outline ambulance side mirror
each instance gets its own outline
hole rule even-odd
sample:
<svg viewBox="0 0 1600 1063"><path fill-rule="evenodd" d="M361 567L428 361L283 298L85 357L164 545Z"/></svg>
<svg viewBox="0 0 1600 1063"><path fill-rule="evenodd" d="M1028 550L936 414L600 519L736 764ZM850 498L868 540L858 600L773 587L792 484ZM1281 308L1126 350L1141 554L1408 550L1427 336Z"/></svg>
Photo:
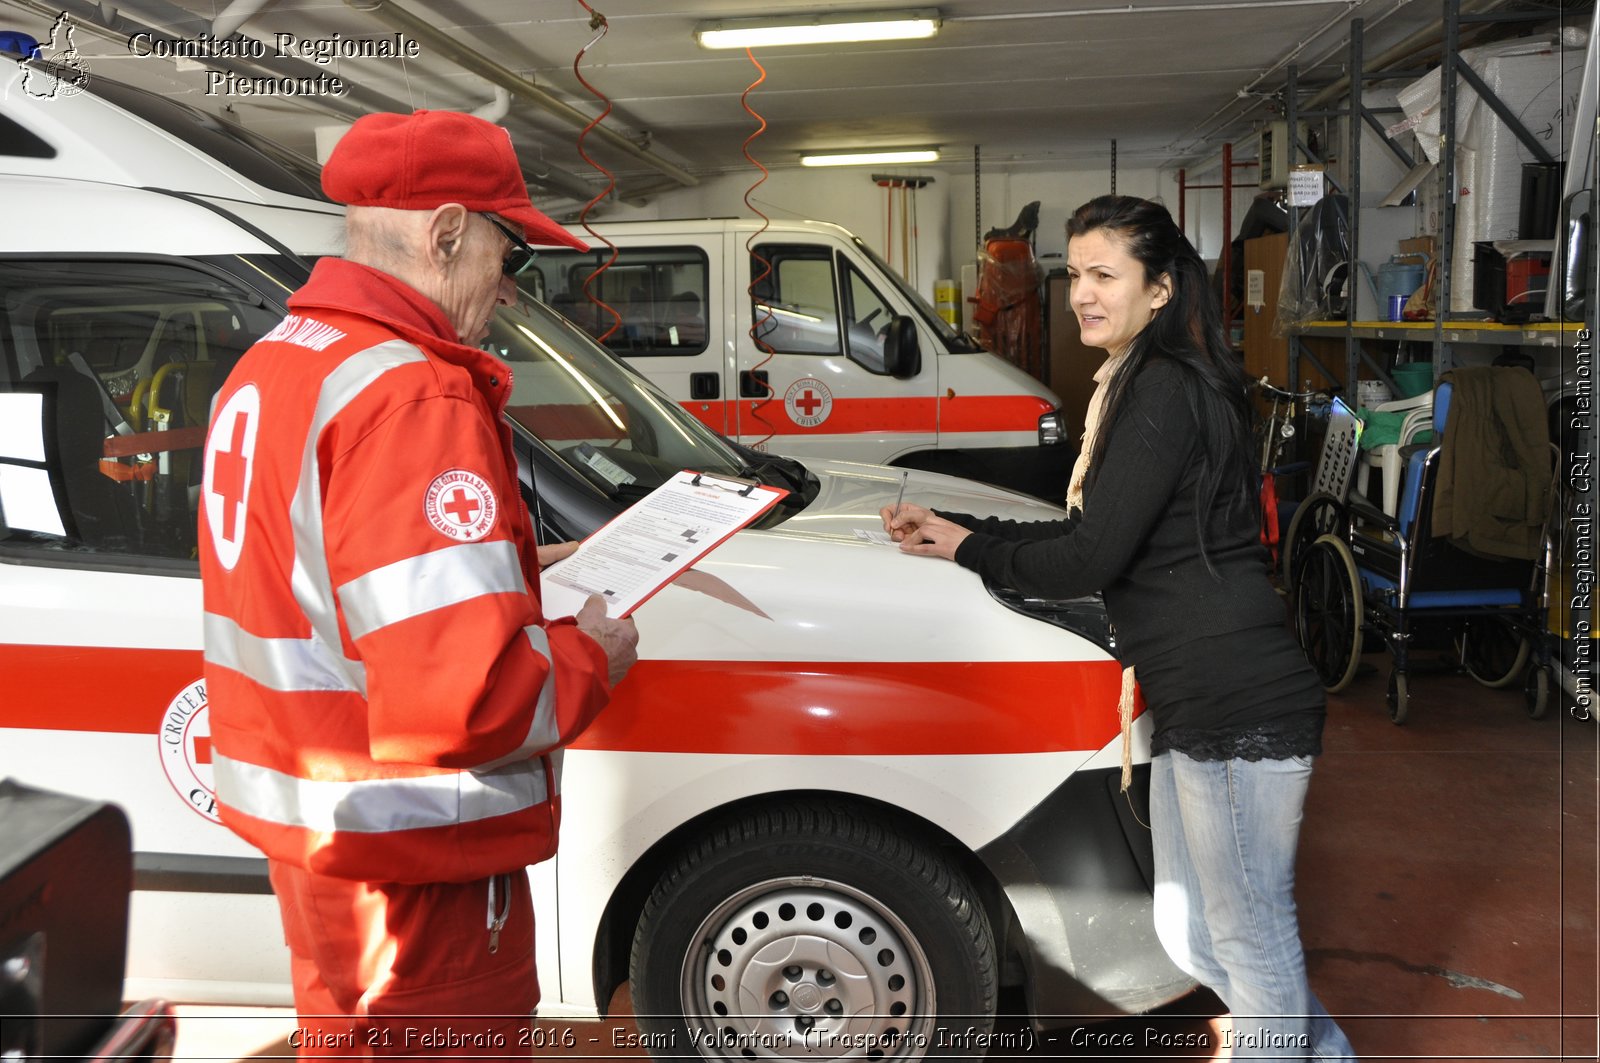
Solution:
<svg viewBox="0 0 1600 1063"><path fill-rule="evenodd" d="M921 368L921 359L917 328L914 320L910 316L897 315L889 322L884 338L883 354L886 372L898 379L909 379L919 375Z"/></svg>

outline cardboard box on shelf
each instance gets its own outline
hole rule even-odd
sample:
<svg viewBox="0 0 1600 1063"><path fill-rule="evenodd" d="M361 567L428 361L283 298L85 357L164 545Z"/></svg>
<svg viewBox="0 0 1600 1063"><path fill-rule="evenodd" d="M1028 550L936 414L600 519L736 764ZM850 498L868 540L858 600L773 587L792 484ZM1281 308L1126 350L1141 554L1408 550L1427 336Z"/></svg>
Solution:
<svg viewBox="0 0 1600 1063"><path fill-rule="evenodd" d="M1431 259L1435 252L1435 238L1431 236L1420 236L1412 238L1401 239L1398 243L1398 252L1403 255L1420 255L1427 259Z"/></svg>

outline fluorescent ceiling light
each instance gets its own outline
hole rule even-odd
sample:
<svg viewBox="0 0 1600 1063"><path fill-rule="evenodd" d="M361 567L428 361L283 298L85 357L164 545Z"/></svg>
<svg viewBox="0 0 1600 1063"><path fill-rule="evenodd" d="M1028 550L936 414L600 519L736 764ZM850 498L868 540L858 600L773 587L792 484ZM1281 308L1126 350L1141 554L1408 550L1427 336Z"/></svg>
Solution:
<svg viewBox="0 0 1600 1063"><path fill-rule="evenodd" d="M705 48L716 49L889 40L911 40L931 37L938 31L940 21L936 10L914 10L910 11L833 14L770 19L733 19L702 23L695 31L698 42Z"/></svg>
<svg viewBox="0 0 1600 1063"><path fill-rule="evenodd" d="M926 163L938 161L941 155L937 149L916 149L853 153L836 153L804 155L800 158L803 166L813 167L874 164Z"/></svg>

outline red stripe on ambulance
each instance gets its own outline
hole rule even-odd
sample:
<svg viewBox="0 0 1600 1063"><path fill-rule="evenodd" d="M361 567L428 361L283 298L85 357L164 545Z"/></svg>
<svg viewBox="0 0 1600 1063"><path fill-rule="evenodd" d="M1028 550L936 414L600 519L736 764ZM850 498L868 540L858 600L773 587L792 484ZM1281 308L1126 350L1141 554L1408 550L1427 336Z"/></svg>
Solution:
<svg viewBox="0 0 1600 1063"><path fill-rule="evenodd" d="M574 749L763 755L971 755L1101 749L1116 736L1120 669L1115 662L888 662L644 661L637 666ZM156 735L174 695L196 681L203 669L199 651L86 647L2 645L0 671L10 679L10 697L0 715L0 727Z"/></svg>

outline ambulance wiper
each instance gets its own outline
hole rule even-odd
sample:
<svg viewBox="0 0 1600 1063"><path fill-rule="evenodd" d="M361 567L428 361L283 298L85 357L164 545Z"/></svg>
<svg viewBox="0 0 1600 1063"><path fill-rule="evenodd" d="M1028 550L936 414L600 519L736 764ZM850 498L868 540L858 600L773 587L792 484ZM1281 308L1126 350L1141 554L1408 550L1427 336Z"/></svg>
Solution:
<svg viewBox="0 0 1600 1063"><path fill-rule="evenodd" d="M807 484L807 473L805 467L794 459L757 451L739 444L733 444L740 454L743 462L738 475L745 478L756 479L763 483L775 486L781 486L795 492L803 492Z"/></svg>
<svg viewBox="0 0 1600 1063"><path fill-rule="evenodd" d="M652 493L653 488L636 482L632 482L617 485L610 493L613 499L631 504L640 500Z"/></svg>

